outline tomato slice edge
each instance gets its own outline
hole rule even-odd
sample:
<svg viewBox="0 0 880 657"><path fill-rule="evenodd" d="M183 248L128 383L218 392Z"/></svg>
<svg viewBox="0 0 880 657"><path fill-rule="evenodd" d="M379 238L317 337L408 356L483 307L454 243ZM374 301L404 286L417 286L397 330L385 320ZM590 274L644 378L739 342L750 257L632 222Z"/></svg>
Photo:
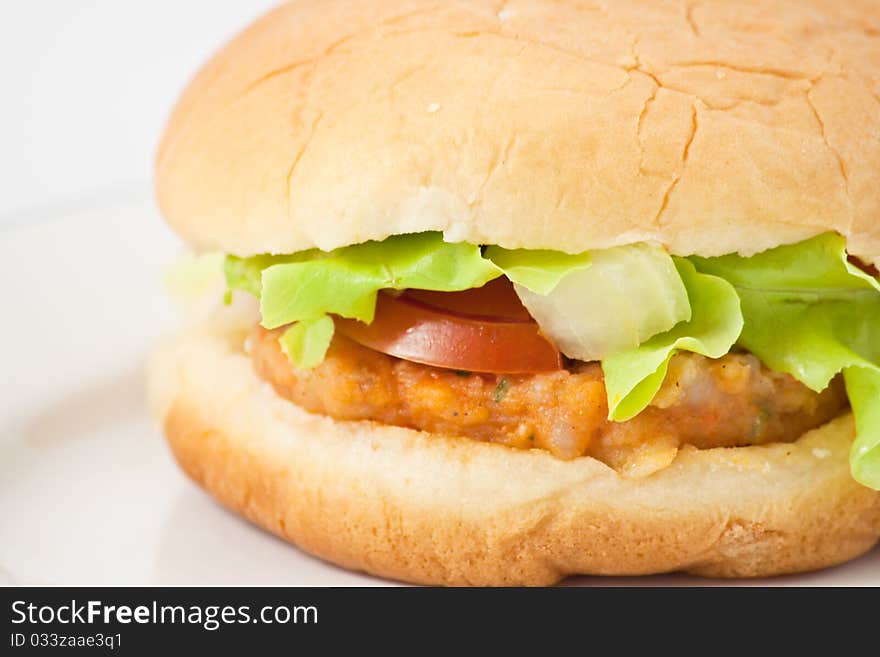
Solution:
<svg viewBox="0 0 880 657"><path fill-rule="evenodd" d="M548 372L562 369L563 363L561 353L541 332L534 320L525 321L520 317L497 317L468 314L447 309L455 301L447 298L446 308L439 308L426 301L424 295L410 297L406 292L398 297L382 291L377 296L375 319L368 325L352 319L335 318L336 327L340 334L366 347L403 359L436 367L482 373L505 374Z"/></svg>

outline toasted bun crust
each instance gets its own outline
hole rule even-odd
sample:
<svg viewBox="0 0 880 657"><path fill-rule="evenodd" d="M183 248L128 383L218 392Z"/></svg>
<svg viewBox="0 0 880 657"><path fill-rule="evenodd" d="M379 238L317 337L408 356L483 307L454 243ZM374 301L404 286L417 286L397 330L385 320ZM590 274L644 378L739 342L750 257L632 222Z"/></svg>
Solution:
<svg viewBox="0 0 880 657"><path fill-rule="evenodd" d="M449 240L575 252L652 239L683 255L749 254L832 230L848 236L851 253L880 263L880 8L875 0L731 0L694 3L627 0L596 4L537 0L435 2L431 0L301 0L279 7L239 35L204 67L183 95L168 124L156 166L158 197L169 223L196 247L243 255L293 252L317 246L326 249L400 233L441 229Z"/></svg>
<svg viewBox="0 0 880 657"><path fill-rule="evenodd" d="M186 472L226 506L311 553L345 567L397 579L429 584L548 585L569 574L642 574L682 570L709 576L736 577L762 576L820 568L846 561L870 549L880 534L880 494L859 485L849 476L848 453L855 429L849 415L807 434L795 443L731 449L682 450L670 467L644 479L626 479L591 457L561 462L543 451L528 451L371 423L346 423L308 414L282 398L256 376L242 346L249 324L217 318L206 326L193 328L157 351L150 372L150 395L176 458Z"/></svg>

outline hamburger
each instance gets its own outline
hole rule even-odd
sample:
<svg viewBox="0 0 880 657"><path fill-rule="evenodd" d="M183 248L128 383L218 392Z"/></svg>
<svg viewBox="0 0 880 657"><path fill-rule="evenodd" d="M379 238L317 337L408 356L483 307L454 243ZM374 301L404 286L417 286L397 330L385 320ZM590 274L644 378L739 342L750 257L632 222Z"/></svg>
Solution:
<svg viewBox="0 0 880 657"><path fill-rule="evenodd" d="M155 188L166 221L196 252L222 252L228 303L158 348L150 368L150 395L174 455L185 473L230 509L316 556L351 569L428 585L546 585L572 574L626 575L681 571L716 577L757 577L828 567L864 554L880 537L880 43L877 2L704 2L694 6L638 0L593 5L549 0L430 2L419 0L305 0L282 5L250 26L210 60L177 102L158 151Z"/></svg>

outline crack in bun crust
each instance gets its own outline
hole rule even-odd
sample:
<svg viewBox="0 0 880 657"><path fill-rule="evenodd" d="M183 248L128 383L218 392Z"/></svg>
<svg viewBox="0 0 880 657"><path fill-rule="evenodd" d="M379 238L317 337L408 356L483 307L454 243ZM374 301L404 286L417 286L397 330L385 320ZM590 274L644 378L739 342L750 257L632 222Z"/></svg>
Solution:
<svg viewBox="0 0 880 657"><path fill-rule="evenodd" d="M794 443L730 449L683 450L668 468L644 479L625 479L591 457L562 462L540 451L525 451L365 422L346 423L308 414L279 396L255 374L242 345L253 318L240 319L227 308L203 326L193 326L157 349L150 366L150 398L176 459L187 474L227 507L310 553L350 569L422 584L471 585L547 585L573 574L631 575L677 571L724 577L756 577L816 569L847 561L870 549L880 534L880 494L856 483L849 475L848 454L854 431L851 415L808 433Z"/></svg>

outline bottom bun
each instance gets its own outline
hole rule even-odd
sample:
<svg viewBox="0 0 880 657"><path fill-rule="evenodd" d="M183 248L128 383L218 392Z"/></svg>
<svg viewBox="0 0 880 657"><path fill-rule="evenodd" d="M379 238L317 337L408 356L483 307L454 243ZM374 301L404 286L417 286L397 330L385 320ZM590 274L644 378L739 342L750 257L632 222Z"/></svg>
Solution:
<svg viewBox="0 0 880 657"><path fill-rule="evenodd" d="M411 582L454 585L547 585L573 574L633 575L678 571L721 577L756 577L816 569L847 561L870 549L880 534L880 494L856 483L849 474L848 454L855 430L849 414L806 434L794 443L740 448L682 449L670 467L642 479L626 479L592 457L563 462L540 450L522 451L496 445L365 422L341 422L307 413L279 396L255 374L242 345L252 321L227 309L205 326L192 328L158 350L150 366L150 397L177 461L190 477L228 507L306 551L347 568Z"/></svg>

